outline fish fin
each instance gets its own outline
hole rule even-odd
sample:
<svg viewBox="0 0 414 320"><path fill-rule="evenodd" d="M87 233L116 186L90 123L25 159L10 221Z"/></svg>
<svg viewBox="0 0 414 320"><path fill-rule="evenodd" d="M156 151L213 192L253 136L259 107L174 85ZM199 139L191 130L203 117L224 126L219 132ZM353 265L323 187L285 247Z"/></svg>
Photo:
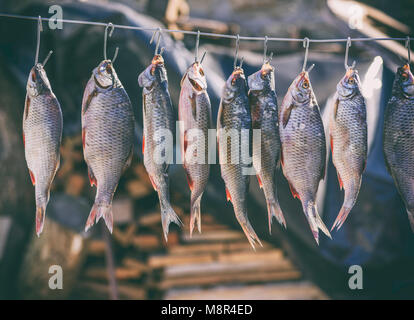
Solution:
<svg viewBox="0 0 414 320"><path fill-rule="evenodd" d="M304 204L304 211L313 235L316 242L319 246L319 229L324 233L330 238L332 239L331 235L330 235L329 231L321 219L317 211L316 205L314 202L310 201L306 203L308 204Z"/></svg>
<svg viewBox="0 0 414 320"><path fill-rule="evenodd" d="M86 128L82 128L82 145L83 149L85 149L86 133Z"/></svg>
<svg viewBox="0 0 414 320"><path fill-rule="evenodd" d="M289 187L293 197L298 199L301 200L301 199L298 193L295 189L288 180Z"/></svg>
<svg viewBox="0 0 414 320"><path fill-rule="evenodd" d="M145 137L143 134L142 145L142 154L144 154L145 146Z"/></svg>
<svg viewBox="0 0 414 320"><path fill-rule="evenodd" d="M335 221L331 228L331 231L336 227L338 231L340 229L347 218L352 208L349 208L343 205L341 208Z"/></svg>
<svg viewBox="0 0 414 320"><path fill-rule="evenodd" d="M31 101L29 96L27 94L26 97L25 101L24 114L24 119L26 120L28 116L30 105L30 101Z"/></svg>
<svg viewBox="0 0 414 320"><path fill-rule="evenodd" d="M126 161L123 168L122 173L123 173L128 169L132 162L133 154L133 147L132 145L129 153L126 159Z"/></svg>
<svg viewBox="0 0 414 320"><path fill-rule="evenodd" d="M190 236L191 238L194 228L195 224L197 223L197 228L199 233L201 233L201 202L202 194L194 201L192 200L191 206L190 225Z"/></svg>
<svg viewBox="0 0 414 320"><path fill-rule="evenodd" d="M33 186L35 186L35 177L32 171L29 169L29 173L31 180Z"/></svg>
<svg viewBox="0 0 414 320"><path fill-rule="evenodd" d="M333 156L334 152L334 147L333 149L334 144L333 146L333 139L331 134L330 137L330 144L332 156Z"/></svg>
<svg viewBox="0 0 414 320"><path fill-rule="evenodd" d="M277 201L273 201L271 202L267 202L268 218L269 230L269 234L271 234L271 228L273 217L276 218L276 219L279 223L280 224L286 228L286 222L282 211L278 202Z"/></svg>
<svg viewBox="0 0 414 320"><path fill-rule="evenodd" d="M289 107L284 110L283 109L282 116L282 120L283 128L285 128L289 120L291 112L294 107L294 106L292 103Z"/></svg>
<svg viewBox="0 0 414 320"><path fill-rule="evenodd" d="M284 166L284 162L283 151L282 145L281 147L280 156L280 161L282 168Z"/></svg>
<svg viewBox="0 0 414 320"><path fill-rule="evenodd" d="M85 89L84 95L82 101L82 114L83 116L86 112L88 108L91 103L93 98L97 95L97 91L94 84L96 82L94 81L89 81Z"/></svg>
<svg viewBox="0 0 414 320"><path fill-rule="evenodd" d="M262 190L263 189L263 185L259 175L258 174L256 175L258 180L259 186Z"/></svg>
<svg viewBox="0 0 414 320"><path fill-rule="evenodd" d="M338 180L339 182L340 190L342 190L344 186L343 183L343 182L338 171L337 172Z"/></svg>
<svg viewBox="0 0 414 320"><path fill-rule="evenodd" d="M339 104L339 99L337 98L334 103L333 115L334 119L335 121L337 117L337 113Z"/></svg>
<svg viewBox="0 0 414 320"><path fill-rule="evenodd" d="M226 200L232 202L231 196L229 191L226 187L225 191L226 189Z"/></svg>
<svg viewBox="0 0 414 320"><path fill-rule="evenodd" d="M36 235L39 237L43 230L45 218L45 215L46 205L41 205L36 207L36 218L35 216L36 222Z"/></svg>
<svg viewBox="0 0 414 320"><path fill-rule="evenodd" d="M148 175L152 185L155 191L157 191L157 188L155 183L152 177L150 176L152 175Z"/></svg>
<svg viewBox="0 0 414 320"><path fill-rule="evenodd" d="M180 219L176 213L175 212L168 200L162 198L161 194L159 194L160 203L161 215L161 219L163 231L166 243L167 241L168 243L168 238L169 226L171 222L173 222L179 226L181 227L182 223Z"/></svg>
<svg viewBox="0 0 414 320"><path fill-rule="evenodd" d="M94 203L86 223L85 228L85 232L86 232L96 223L103 217L104 220L107 227L111 234L113 230L113 221L112 204L108 205L106 205L98 204Z"/></svg>
<svg viewBox="0 0 414 320"><path fill-rule="evenodd" d="M411 211L409 211L407 210L408 217L410 224L411 229L414 234L414 213Z"/></svg>
<svg viewBox="0 0 414 320"><path fill-rule="evenodd" d="M250 244L254 251L256 251L256 243L263 247L262 243L261 242L250 223L246 216L241 217L236 214L236 219L237 219L245 234Z"/></svg>
<svg viewBox="0 0 414 320"><path fill-rule="evenodd" d="M94 184L97 188L97 185L98 187L96 177L94 175L92 170L88 165L88 175L90 183L91 188Z"/></svg>

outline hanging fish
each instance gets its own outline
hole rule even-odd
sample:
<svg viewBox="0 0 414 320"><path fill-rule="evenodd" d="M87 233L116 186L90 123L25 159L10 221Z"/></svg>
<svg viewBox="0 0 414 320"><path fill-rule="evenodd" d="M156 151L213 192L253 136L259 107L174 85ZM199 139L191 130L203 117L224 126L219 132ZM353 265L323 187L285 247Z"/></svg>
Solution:
<svg viewBox="0 0 414 320"><path fill-rule="evenodd" d="M290 86L283 100L279 113L279 128L282 148L281 149L281 161L284 175L288 181L293 196L301 200L304 213L307 219L316 242L319 244L319 234L318 229L321 229L326 235L330 237L330 233L324 224L318 213L316 203L316 196L320 180L324 178L326 165L326 145L324 129L318 105L310 83L308 72L303 71L296 78Z"/></svg>
<svg viewBox="0 0 414 320"><path fill-rule="evenodd" d="M366 104L361 92L360 81L357 70L350 66L345 75L338 84L336 93L334 97L334 104L329 123L330 135L330 140L333 163L336 168L339 182L340 188L345 190L344 202L340 211L331 229L331 232L336 226L338 230L343 224L357 199L362 179L362 174L366 166L367 158L367 135Z"/></svg>
<svg viewBox="0 0 414 320"><path fill-rule="evenodd" d="M164 60L161 54L156 53L150 65L138 76L138 85L143 88L143 101L142 105L143 109L143 147L144 165L154 188L158 193L160 204L162 225L166 242L168 239L169 224L173 222L180 226L182 223L170 204L168 170L169 164L165 162L160 163L155 157L161 145L165 143L163 135L163 131L173 132L174 128L174 120L173 109L169 92L167 74L164 64Z"/></svg>
<svg viewBox="0 0 414 320"><path fill-rule="evenodd" d="M60 159L60 155L59 151L61 142L63 122L61 108L57 99L53 92L44 68L49 55L43 64L38 63L31 69L27 83L27 91L24 110L23 121L23 139L25 150L25 156L32 183L35 187L36 209L36 233L38 237L43 229L45 217L45 211L49 200L51 184L59 167Z"/></svg>
<svg viewBox="0 0 414 320"><path fill-rule="evenodd" d="M247 204L246 206L250 177L244 172L249 166L242 161L239 156L238 161L233 161L232 153L242 153L242 146L243 144L241 130L251 130L251 118L247 90L247 85L243 69L241 67L236 67L226 82L223 91L217 119L218 141L219 159L222 177L225 183L227 200L232 202L236 217L254 250L256 242L262 245L249 221L247 213ZM225 136L233 131L239 136L238 145ZM237 150L233 150L232 145L237 147Z"/></svg>
<svg viewBox="0 0 414 320"><path fill-rule="evenodd" d="M414 78L408 63L397 70L392 90L392 95L387 105L385 113L383 137L383 146L386 165L389 172L393 178L397 188L405 204L412 231L414 232Z"/></svg>
<svg viewBox="0 0 414 320"><path fill-rule="evenodd" d="M191 193L191 205L190 234L191 236L196 222L199 233L201 231L201 215L200 202L205 188L208 181L210 166L208 162L208 129L212 129L211 118L211 106L209 97L206 90L207 84L201 62L195 61L187 70L181 81L181 91L179 101L179 120L183 122L180 130L181 152L183 163Z"/></svg>
<svg viewBox="0 0 414 320"><path fill-rule="evenodd" d="M269 233L271 231L272 218L275 217L278 222L286 227L285 219L277 198L275 177L280 158L280 145L277 98L275 91L274 78L274 68L270 65L270 61L266 60L261 69L248 77L249 89L249 100L252 118L252 125L253 129L261 129L261 142L256 144L253 140L253 165L255 169L260 186L263 190L265 195L268 213Z"/></svg>
<svg viewBox="0 0 414 320"><path fill-rule="evenodd" d="M82 102L82 135L84 158L88 167L88 173L91 186L95 185L97 189L95 201L86 223L85 232L103 217L107 227L112 234L113 226L112 201L120 178L122 174L130 164L133 156L134 122L134 117L130 100L116 73L111 60L103 60L93 71L85 89Z"/></svg>

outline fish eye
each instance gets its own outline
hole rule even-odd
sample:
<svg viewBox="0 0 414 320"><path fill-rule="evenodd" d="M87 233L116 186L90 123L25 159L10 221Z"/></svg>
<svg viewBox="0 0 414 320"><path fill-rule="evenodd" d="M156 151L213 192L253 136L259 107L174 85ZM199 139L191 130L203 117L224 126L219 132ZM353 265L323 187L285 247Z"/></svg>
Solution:
<svg viewBox="0 0 414 320"><path fill-rule="evenodd" d="M108 63L105 68L106 72L111 73L112 73L112 70L110 65Z"/></svg>
<svg viewBox="0 0 414 320"><path fill-rule="evenodd" d="M200 67L199 72L202 76L204 76L204 72L202 68L201 69Z"/></svg>
<svg viewBox="0 0 414 320"><path fill-rule="evenodd" d="M304 81L302 85L302 86L304 89L308 89L309 87L309 82L308 81Z"/></svg>
<svg viewBox="0 0 414 320"><path fill-rule="evenodd" d="M349 78L348 83L350 84L354 84L355 82L354 78L350 77L352 78Z"/></svg>
<svg viewBox="0 0 414 320"><path fill-rule="evenodd" d="M405 81L409 78L408 77L407 73L402 73L401 76L404 82Z"/></svg>

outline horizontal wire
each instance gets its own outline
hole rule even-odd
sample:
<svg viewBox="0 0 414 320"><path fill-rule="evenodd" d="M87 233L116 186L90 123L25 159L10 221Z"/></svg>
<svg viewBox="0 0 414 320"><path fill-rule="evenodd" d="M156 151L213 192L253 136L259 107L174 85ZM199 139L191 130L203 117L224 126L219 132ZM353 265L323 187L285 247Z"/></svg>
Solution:
<svg viewBox="0 0 414 320"><path fill-rule="evenodd" d="M269 41L292 42L302 42L306 39L300 38L267 37L239 36L239 40L258 41L265 41L266 38ZM66 23L99 26L107 27L108 23L92 21L65 19L49 18L41 17L41 21L50 21ZM387 37L373 38L361 37L359 38L351 38L352 42L373 41L390 41L388 40L399 41L414 40L412 37L398 38L391 38ZM142 27L126 25L113 24L114 28L136 30L154 31L159 30L159 28L151 27ZM219 38L237 39L237 35L223 34L204 32L199 32L200 36ZM309 42L318 43L348 42L348 38L336 38L332 39L309 39ZM19 19L34 20L38 20L38 17L13 14L0 13L0 17L14 18ZM177 30L171 29L161 28L161 32L172 33L182 33L197 36L198 32L196 31Z"/></svg>

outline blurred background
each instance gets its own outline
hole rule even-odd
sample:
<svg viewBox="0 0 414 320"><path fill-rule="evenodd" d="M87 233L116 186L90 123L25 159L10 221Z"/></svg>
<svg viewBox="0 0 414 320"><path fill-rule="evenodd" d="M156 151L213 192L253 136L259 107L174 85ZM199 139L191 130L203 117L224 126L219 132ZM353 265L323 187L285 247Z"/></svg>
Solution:
<svg viewBox="0 0 414 320"><path fill-rule="evenodd" d="M249 199L249 217L264 245L254 253L234 217L232 205L226 202L223 182L217 165L212 166L210 180L202 202L202 233L189 237L189 190L181 164L170 166L172 203L185 224L182 230L172 225L167 246L163 239L157 195L152 188L142 163L141 143L142 133L141 91L137 84L137 76L150 62L155 47L149 44L152 33L146 31L115 29L112 37L108 39L108 57L118 45L119 52L115 68L133 104L136 120L136 143L133 163L121 179L113 204L115 225L112 237L105 233L101 222L85 234L83 230L96 190L90 187L82 152L80 114L82 94L92 70L103 58L104 27L64 23L62 29L51 30L44 21L40 49L40 61L50 49L54 51L46 70L53 89L62 107L64 122L60 169L53 183L43 234L37 239L34 230L34 192L25 162L21 126L27 77L34 61L36 42L37 21L0 17L0 190L0 299L346 299L414 299L414 237L410 230L404 206L385 167L382 152L382 125L384 108L389 98L395 70L408 56L403 42L352 42L349 61L356 60L367 100L369 156L358 201L341 230L333 233L333 241L321 235L320 245L316 246L298 200L293 199L283 175L278 173L278 196L287 221L287 231L274 222L271 236L268 232L266 202L254 176L251 180ZM412 34L414 2L409 0L378 1L308 0L213 0L25 1L1 0L0 13L50 17L49 6L57 4L63 8L63 18L129 25L255 36L304 38L401 37ZM311 43L308 63L317 65L311 73L311 81L324 118L337 84L344 72L344 43ZM208 51L204 64L215 121L223 83L232 71L235 42L230 39L200 37L200 52ZM182 75L194 59L195 36L176 33L164 33L162 38L172 100L176 111ZM289 85L302 67L304 50L301 42L268 42L268 49L274 53L273 64L276 69L276 89L280 103ZM331 226L341 206L343 194L339 189L335 170L330 159L327 174L318 191L318 207L325 223ZM240 41L240 56L244 57L245 74L249 75L260 68L263 58L263 41ZM348 268L359 264L363 270L363 290L350 290ZM48 285L52 264L63 268L63 290L51 290Z"/></svg>

